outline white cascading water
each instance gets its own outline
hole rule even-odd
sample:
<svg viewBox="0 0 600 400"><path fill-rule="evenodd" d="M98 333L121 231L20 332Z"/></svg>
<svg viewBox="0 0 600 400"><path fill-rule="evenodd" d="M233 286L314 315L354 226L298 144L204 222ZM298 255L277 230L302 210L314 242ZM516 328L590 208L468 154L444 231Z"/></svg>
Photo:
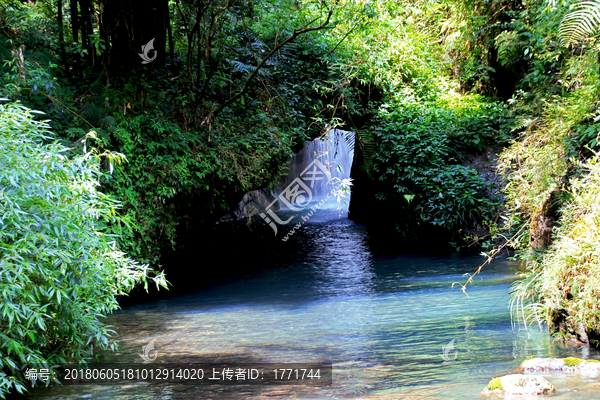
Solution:
<svg viewBox="0 0 600 400"><path fill-rule="evenodd" d="M347 215L347 211L350 200L350 191L346 192L339 203L335 191L340 189L340 183L349 181L354 154L354 146L355 136L354 132L332 129L322 138L307 142L299 152L291 158L287 168L283 171L284 177L273 194L278 199L281 210L300 211L319 203L319 209L332 210L341 209L343 215Z"/></svg>

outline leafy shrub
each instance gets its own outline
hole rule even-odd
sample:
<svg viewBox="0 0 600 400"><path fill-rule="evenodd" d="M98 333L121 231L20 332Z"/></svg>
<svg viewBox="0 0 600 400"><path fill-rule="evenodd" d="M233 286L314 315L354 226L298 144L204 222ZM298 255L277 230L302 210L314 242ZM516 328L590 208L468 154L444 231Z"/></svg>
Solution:
<svg viewBox="0 0 600 400"><path fill-rule="evenodd" d="M551 251L536 268L541 274L534 287L534 298L540 298L543 314L558 310L569 310L576 322L581 322L588 326L598 326L600 320L600 157L596 156L582 167L590 172L587 176L574 182L572 191L573 199L565 208L561 219L562 225L558 230L556 240L551 247Z"/></svg>
<svg viewBox="0 0 600 400"><path fill-rule="evenodd" d="M581 169L572 161L594 154L588 149L597 147L598 125L592 121L597 113L598 102L596 84L598 77L597 68L591 66L597 55L590 53L563 62L568 66L563 76L562 85L577 88L559 97L546 93L530 94L527 101L521 96L516 96L513 100L513 105L519 108L522 127L526 129L500 156L500 172L504 174L509 183L506 189L507 211L507 226L514 230L509 236L520 230L543 206L549 200L553 201L552 208L558 210L571 200L566 190L570 178L581 175ZM535 257L535 252L530 251L529 229L525 229L511 241L513 248L518 249L521 258ZM559 218L557 225L562 223Z"/></svg>
<svg viewBox="0 0 600 400"><path fill-rule="evenodd" d="M490 215L489 212L495 208L495 204L486 196L490 185L476 170L460 165L447 165L434 170L435 174L433 178L424 180L423 185L424 193L427 199L425 203L430 215L429 219L432 224L450 228L460 226L467 226L479 221Z"/></svg>
<svg viewBox="0 0 600 400"><path fill-rule="evenodd" d="M133 223L126 230L113 226L109 227L120 235L120 244L135 257L150 263L158 263L163 252L177 249L177 245L184 241L182 222L193 222L187 225L201 225L225 214L239 201L245 192L257 187L264 187L275 182L277 174L292 152L291 147L302 139L302 128L286 127L279 116L267 116L259 113L245 119L230 117L226 123L209 133L196 130L184 130L158 108L149 112L124 116L118 112L101 120L110 120L103 129L97 129L97 138L93 144L99 153L114 148L127 157L129 164L114 169L114 174L104 181L105 190L123 201L122 214ZM85 135L85 129L74 128L62 134L71 142ZM236 203L228 204L233 199Z"/></svg>
<svg viewBox="0 0 600 400"><path fill-rule="evenodd" d="M58 66L54 55L49 45L56 41L51 32L53 22L47 13L49 9L43 5L27 4L11 0L0 3L0 72L2 77L0 81L0 95L12 98L18 96L29 105L42 106L47 100L39 91L52 95L57 88L57 79L53 75Z"/></svg>
<svg viewBox="0 0 600 400"><path fill-rule="evenodd" d="M501 143L507 139L506 127L511 118L504 107L485 104L453 104L449 98L445 103L425 103L417 107L409 105L391 105L381 109L374 130L378 146L373 157L373 170L378 179L390 186L378 197L382 200L394 198L394 192L401 197L394 202L410 206L404 210L402 218L411 218L428 222L447 229L455 229L461 226L470 226L491 215L495 208L495 201L490 195L491 187L475 170L459 165L466 152L477 152L492 144ZM407 224L399 223L397 230L404 230Z"/></svg>
<svg viewBox="0 0 600 400"><path fill-rule="evenodd" d="M57 143L43 144L51 138L48 123L35 121L31 110L14 103L0 106L0 296L0 397L13 390L22 392L27 388L24 373L29 368L48 368L51 372L54 366L72 362L82 362L97 349L115 348L111 332L99 319L118 308L116 297L125 294L141 281L147 286L150 271L147 266L138 264L116 248L113 235L103 234L107 224L121 223L115 211L118 204L96 189L100 175L96 160L88 155L68 159L64 154L66 149ZM151 277L157 285L165 286L164 275Z"/></svg>
<svg viewBox="0 0 600 400"><path fill-rule="evenodd" d="M527 314L531 321L550 318L555 311L566 312L576 321L591 327L599 322L598 303L598 236L595 231L598 220L598 169L593 150L597 150L599 128L596 117L599 113L597 53L591 40L568 48L559 45L559 24L571 7L570 3L557 3L550 8L540 2L540 6L528 7L512 22L513 34L505 32L498 38L506 49L519 50L502 52L503 64L521 68L524 74L518 87L523 88L509 101L519 114L523 133L501 154L500 167L509 183L506 189L507 210L506 237L512 237L510 245L517 250L517 256L528 263L529 272L525 278L514 283L511 291L513 295L512 304ZM553 243L547 248L531 249L530 232L535 232L541 214L551 219Z"/></svg>

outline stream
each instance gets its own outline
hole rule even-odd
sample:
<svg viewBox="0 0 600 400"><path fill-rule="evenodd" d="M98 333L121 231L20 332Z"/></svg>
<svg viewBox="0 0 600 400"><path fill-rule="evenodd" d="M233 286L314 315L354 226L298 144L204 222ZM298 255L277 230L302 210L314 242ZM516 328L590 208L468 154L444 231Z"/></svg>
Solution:
<svg viewBox="0 0 600 400"><path fill-rule="evenodd" d="M325 386L293 385L182 385L150 381L136 381L114 384L77 383L35 390L27 397L53 399L203 399L282 398L322 399L331 398L393 399L475 399L491 378L514 371L521 361L530 356L600 358L596 350L562 346L553 342L544 328L511 324L509 286L515 278L516 263L500 258L485 267L465 293L453 282L465 282L464 273L473 273L484 260L481 256L440 255L430 254L374 255L370 250L366 228L347 219L331 218L331 212L322 211L296 232L297 252L284 263L273 262L260 270L251 270L188 294L128 307L108 317L108 321L119 334L120 351L107 356L119 361L139 363L142 347L154 339L158 359L195 358L213 362L224 360L255 363L290 363L333 362L333 383ZM563 375L548 378L558 387L555 397L562 399L599 399L600 380ZM207 258L199 258L187 268L218 268L227 276L227 258L214 262ZM444 358L442 348L453 340L454 349ZM258 249L247 257L259 257L270 249Z"/></svg>

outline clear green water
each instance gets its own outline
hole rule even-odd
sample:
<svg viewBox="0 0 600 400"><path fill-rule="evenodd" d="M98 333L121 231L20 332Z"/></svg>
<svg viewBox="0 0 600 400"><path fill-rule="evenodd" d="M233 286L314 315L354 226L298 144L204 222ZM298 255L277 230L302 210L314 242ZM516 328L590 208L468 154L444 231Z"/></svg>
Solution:
<svg viewBox="0 0 600 400"><path fill-rule="evenodd" d="M565 348L553 343L545 331L535 327L525 331L522 326L511 326L508 289L514 279L515 263L500 259L485 268L465 294L451 283L466 280L463 274L474 272L483 260L480 256L436 255L409 255L373 256L369 249L365 228L345 219L323 222L316 218L297 233L300 246L291 261L186 295L127 308L111 316L109 321L120 335L120 352L111 357L120 362L139 362L142 346L154 339L160 360L174 360L192 356L211 361L236 360L247 362L334 362L333 385L324 387L288 386L193 387L142 382L116 385L79 384L40 390L33 393L32 398L68 399L73 398L111 399L280 398L475 399L491 378L511 372L528 356L600 358L595 350ZM550 380L559 388L555 397L563 399L600 399L600 381L573 376L555 376ZM200 257L188 265L191 279L202 281L202 275L193 271L212 267L228 275L227 262ZM455 339L456 360L445 363L441 356L442 346ZM258 249L251 257L259 257L270 249Z"/></svg>

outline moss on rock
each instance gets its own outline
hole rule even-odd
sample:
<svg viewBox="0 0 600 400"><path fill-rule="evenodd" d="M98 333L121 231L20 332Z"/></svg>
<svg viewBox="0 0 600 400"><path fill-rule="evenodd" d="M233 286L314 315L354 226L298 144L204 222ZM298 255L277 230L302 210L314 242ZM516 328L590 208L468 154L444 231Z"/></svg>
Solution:
<svg viewBox="0 0 600 400"><path fill-rule="evenodd" d="M490 391L498 389L502 390L501 378L499 377L492 379L487 386L486 389L490 390Z"/></svg>
<svg viewBox="0 0 600 400"><path fill-rule="evenodd" d="M564 359L564 361L566 366L571 367L578 366L583 360L578 358L572 357L568 357Z"/></svg>

